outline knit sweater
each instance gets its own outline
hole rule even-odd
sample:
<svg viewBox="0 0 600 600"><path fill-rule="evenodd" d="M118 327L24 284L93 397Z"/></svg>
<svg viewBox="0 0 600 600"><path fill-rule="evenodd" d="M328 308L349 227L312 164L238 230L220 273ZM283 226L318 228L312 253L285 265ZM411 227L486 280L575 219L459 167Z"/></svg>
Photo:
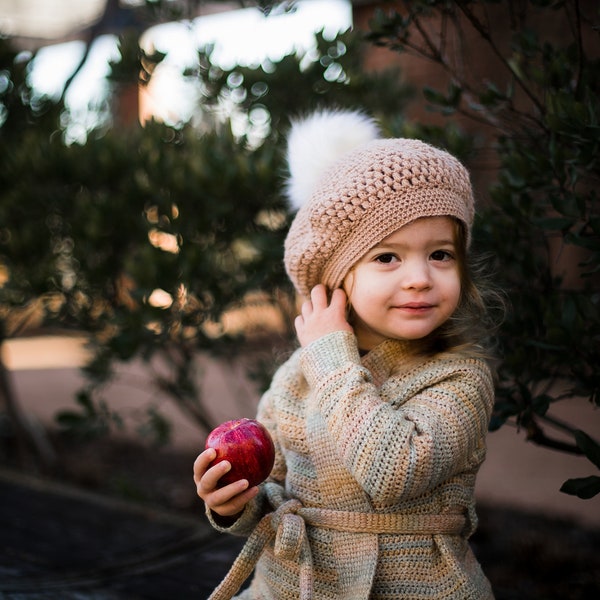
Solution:
<svg viewBox="0 0 600 600"><path fill-rule="evenodd" d="M255 569L251 585L237 599L284 600L308 597L320 600L419 599L492 600L492 590L467 542L477 525L474 503L475 476L485 456L485 439L494 398L492 377L485 362L453 353L416 362L406 343L387 339L361 359L353 334L334 332L295 352L277 372L270 387L259 403L257 418L269 429L276 447L276 461L269 480L231 527L220 527L209 510L208 516L216 529L248 537L262 518L261 527L279 527L275 541L270 536ZM265 525L276 505L292 498L296 512L323 509L339 514L398 515L417 524L428 515L452 517L462 513L465 517L463 530L448 533L406 530L342 530L301 522L301 531L295 555L281 551L285 536L278 520ZM310 591L301 593L302 584L306 586L306 563L309 567ZM273 488L280 490L284 499L274 503Z"/></svg>

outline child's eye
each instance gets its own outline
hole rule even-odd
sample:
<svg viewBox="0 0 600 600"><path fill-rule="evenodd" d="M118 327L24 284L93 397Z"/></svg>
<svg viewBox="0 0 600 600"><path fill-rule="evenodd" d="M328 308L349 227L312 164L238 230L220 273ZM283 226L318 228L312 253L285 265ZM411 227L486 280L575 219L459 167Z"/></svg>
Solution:
<svg viewBox="0 0 600 600"><path fill-rule="evenodd" d="M432 260L437 261L446 261L451 260L455 257L449 252L445 250L435 250L430 256Z"/></svg>
<svg viewBox="0 0 600 600"><path fill-rule="evenodd" d="M391 253L386 253L376 256L375 261L379 263L385 264L389 264L396 261L397 259L395 255Z"/></svg>

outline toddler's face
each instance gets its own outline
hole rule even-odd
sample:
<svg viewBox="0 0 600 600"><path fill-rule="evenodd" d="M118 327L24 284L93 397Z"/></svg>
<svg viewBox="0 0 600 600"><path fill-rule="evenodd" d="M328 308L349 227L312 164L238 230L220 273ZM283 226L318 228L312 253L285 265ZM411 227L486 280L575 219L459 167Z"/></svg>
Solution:
<svg viewBox="0 0 600 600"><path fill-rule="evenodd" d="M456 224L450 217L427 217L418 219L400 228L368 252L353 268L345 279L343 285L352 307L352 323L361 349L370 350L386 338L413 340L424 338L445 322L454 312L459 302L461 290L460 277L456 245Z"/></svg>

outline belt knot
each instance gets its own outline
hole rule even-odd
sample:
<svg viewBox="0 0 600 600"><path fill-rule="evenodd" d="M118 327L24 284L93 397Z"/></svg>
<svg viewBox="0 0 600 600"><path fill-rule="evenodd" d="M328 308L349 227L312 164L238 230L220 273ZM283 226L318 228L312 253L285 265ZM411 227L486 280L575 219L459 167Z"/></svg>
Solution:
<svg viewBox="0 0 600 600"><path fill-rule="evenodd" d="M302 503L294 498L281 504L274 512L271 519L271 524L275 533L274 552L277 557L288 560L298 560L301 552L307 541L305 520L297 513L302 507Z"/></svg>

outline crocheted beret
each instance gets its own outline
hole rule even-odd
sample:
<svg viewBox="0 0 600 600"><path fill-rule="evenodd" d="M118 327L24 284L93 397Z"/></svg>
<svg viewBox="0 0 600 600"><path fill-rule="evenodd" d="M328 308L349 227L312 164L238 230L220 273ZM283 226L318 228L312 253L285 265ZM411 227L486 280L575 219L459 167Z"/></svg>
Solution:
<svg viewBox="0 0 600 600"><path fill-rule="evenodd" d="M299 294L307 296L315 285L323 282L330 290L339 287L352 266L368 251L399 228L421 217L450 216L462 221L468 240L474 216L474 201L468 172L458 160L446 152L416 139L381 138L373 121L359 112L318 112L304 120L293 123L288 140L288 163L290 171L287 192L290 203L299 209L291 225L285 243L284 261L287 273Z"/></svg>

